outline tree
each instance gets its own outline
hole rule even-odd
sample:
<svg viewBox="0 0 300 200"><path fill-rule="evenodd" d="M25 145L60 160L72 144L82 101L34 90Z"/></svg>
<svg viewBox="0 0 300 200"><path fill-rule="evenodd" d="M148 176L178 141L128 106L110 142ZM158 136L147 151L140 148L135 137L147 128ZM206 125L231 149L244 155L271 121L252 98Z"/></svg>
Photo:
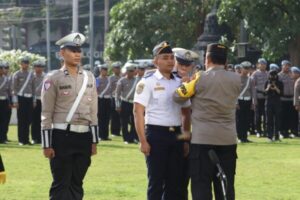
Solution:
<svg viewBox="0 0 300 200"><path fill-rule="evenodd" d="M218 16L221 22L225 22L231 25L231 27L236 27L240 24L240 20L244 18L249 36L250 42L257 44L262 50L264 56L271 60L276 60L288 56L293 63L300 66L300 58L299 54L300 50L300 26L296 26L300 19L300 0L256 0L252 1L246 0L223 0L220 5Z"/></svg>
<svg viewBox="0 0 300 200"><path fill-rule="evenodd" d="M213 3L213 1L203 0L148 0L124 0L112 7L110 14L110 27L111 29L107 37L106 44L105 55L112 60L121 60L141 58L146 58L151 56L153 47L159 42L165 40L170 41L173 47L178 46L186 48L191 48L195 43L205 20L205 15Z"/></svg>

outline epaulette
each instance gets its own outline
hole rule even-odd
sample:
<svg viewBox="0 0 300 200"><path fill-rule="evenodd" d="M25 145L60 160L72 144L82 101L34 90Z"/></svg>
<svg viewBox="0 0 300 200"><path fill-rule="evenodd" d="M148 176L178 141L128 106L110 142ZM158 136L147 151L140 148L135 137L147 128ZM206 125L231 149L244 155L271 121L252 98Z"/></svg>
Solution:
<svg viewBox="0 0 300 200"><path fill-rule="evenodd" d="M56 69L54 70L52 70L46 73L45 76L51 76L59 72L61 70Z"/></svg>
<svg viewBox="0 0 300 200"><path fill-rule="evenodd" d="M145 71L145 73L143 77L143 78L147 78L152 76L156 71L156 69L153 69Z"/></svg>

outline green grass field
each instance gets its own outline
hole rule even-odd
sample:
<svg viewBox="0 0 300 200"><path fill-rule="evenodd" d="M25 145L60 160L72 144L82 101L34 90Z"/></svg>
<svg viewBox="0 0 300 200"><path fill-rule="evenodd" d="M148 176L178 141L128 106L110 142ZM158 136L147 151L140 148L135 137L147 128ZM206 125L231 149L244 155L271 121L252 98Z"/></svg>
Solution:
<svg viewBox="0 0 300 200"><path fill-rule="evenodd" d="M250 137L256 143L248 144L239 144L238 149L238 160L236 180L236 200L300 200L300 139L285 139L280 143L267 143L265 138L258 138ZM85 194L85 200L142 200L146 199L146 187L147 183L146 168L143 155L139 152L138 145L131 144L126 146L122 141L121 137L114 137L113 141L101 142L98 146L98 154L92 158L92 164L88 172L84 182ZM16 127L11 125L10 129L9 138L14 141L6 145L0 145L0 152L4 160L7 174L7 183L4 185L0 185L0 200L44 200L48 199L48 192L51 181L50 170L48 160L43 157L41 149L39 145L21 147L17 145L16 138Z"/></svg>

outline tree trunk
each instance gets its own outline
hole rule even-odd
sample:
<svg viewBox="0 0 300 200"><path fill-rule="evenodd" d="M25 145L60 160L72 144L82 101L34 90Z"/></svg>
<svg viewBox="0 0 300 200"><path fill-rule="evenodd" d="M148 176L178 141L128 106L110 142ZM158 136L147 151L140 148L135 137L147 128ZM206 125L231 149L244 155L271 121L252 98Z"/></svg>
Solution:
<svg viewBox="0 0 300 200"><path fill-rule="evenodd" d="M292 40L289 45L288 52L289 52L290 60L293 66L299 66L300 68L300 34L294 39L296 40Z"/></svg>

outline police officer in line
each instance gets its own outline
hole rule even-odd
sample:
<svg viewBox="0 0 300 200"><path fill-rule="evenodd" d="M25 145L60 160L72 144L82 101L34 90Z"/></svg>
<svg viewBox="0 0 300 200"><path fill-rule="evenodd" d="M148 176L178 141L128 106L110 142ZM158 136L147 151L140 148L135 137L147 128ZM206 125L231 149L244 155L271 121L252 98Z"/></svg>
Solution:
<svg viewBox="0 0 300 200"><path fill-rule="evenodd" d="M97 116L97 95L96 82L94 76L91 72L83 70L79 66L81 59L81 45L85 42L85 37L79 33L72 33L55 42L60 46L60 54L64 59L64 66L61 68L48 73L43 82L42 95L42 146L45 157L49 158L53 180L50 191L50 200L83 200L83 180L88 169L91 163L91 156L97 153L96 145L98 141L97 125L98 121Z"/></svg>
<svg viewBox="0 0 300 200"><path fill-rule="evenodd" d="M168 42L162 42L154 47L153 51L154 59L154 63L158 69L153 73L149 74L142 79L137 85L134 100L134 109L136 129L140 140L140 151L145 154L148 173L148 183L147 200L154 200L162 199L169 200L180 200L184 199L182 191L182 174L184 158L184 154L183 141L176 140L181 132L181 125L183 125L183 130L189 133L190 129L190 102L180 105L175 103L172 99L173 92L180 85L181 80L173 75L172 72L174 65L174 55L171 47Z"/></svg>
<svg viewBox="0 0 300 200"><path fill-rule="evenodd" d="M126 75L119 80L116 87L116 95L115 99L116 109L120 114L120 116L122 132L123 139L125 144L137 142L137 137L134 122L134 118L132 110L133 110L133 100L135 89L137 83L137 79L135 77L135 71L137 67L137 65L133 63L132 63L126 67ZM130 124L130 128L129 130L129 126Z"/></svg>
<svg viewBox="0 0 300 200"><path fill-rule="evenodd" d="M143 77L145 73L145 70L147 66L147 63L141 63L137 65L136 72L136 80L137 78L136 82L138 83Z"/></svg>
<svg viewBox="0 0 300 200"><path fill-rule="evenodd" d="M112 98L111 104L111 108L110 113L111 113L110 122L110 129L112 136L120 136L121 129L121 125L119 112L116 111L115 96L116 98L116 88L118 80L121 78L121 69L122 63L119 61L115 61L117 62L112 63L112 68L113 74L109 77L111 90Z"/></svg>
<svg viewBox="0 0 300 200"><path fill-rule="evenodd" d="M235 66L234 64L234 69L235 73L240 74L241 74L241 72L242 66L240 64L236 64Z"/></svg>
<svg viewBox="0 0 300 200"><path fill-rule="evenodd" d="M293 104L295 108L295 109L298 113L298 120L299 118L298 127L300 124L300 68L298 66L295 66L291 67L291 76L295 82L294 87L294 93Z"/></svg>
<svg viewBox="0 0 300 200"><path fill-rule="evenodd" d="M41 96L42 84L44 76L45 76L44 69L46 65L45 61L43 60L37 60L32 63L32 64L34 68L34 77L35 93L36 105L33 110L32 122L31 131L32 144L40 144L41 142Z"/></svg>
<svg viewBox="0 0 300 200"><path fill-rule="evenodd" d="M9 125L11 117L13 104L12 99L12 92L11 94L12 86L12 76L14 76L10 73L9 64L8 62L4 61L4 69L3 67L4 74L7 78L9 85L9 90L10 90L8 98L9 104L9 109L6 115L5 122L5 136L6 142L10 142L10 141L7 136L9 128Z"/></svg>
<svg viewBox="0 0 300 200"><path fill-rule="evenodd" d="M255 93L254 97L255 109L255 117L256 125L257 137L266 136L266 123L265 102L265 91L264 93L265 87L264 89L266 81L267 83L268 77L268 72L266 71L267 61L263 58L259 58L257 64L258 69L253 73L251 77L253 80L254 87L253 88L253 93Z"/></svg>
<svg viewBox="0 0 300 200"><path fill-rule="evenodd" d="M194 52L193 51L182 48L173 48L172 50L174 53L175 58L175 62L173 74L182 80L180 81L182 82L189 81L191 77L194 70L193 69L194 60L200 57L199 56L199 55ZM188 142L184 142L184 147L186 154L183 155L184 157L183 167L181 176L182 176L181 184L180 189L182 193L181 198L183 200L187 200L188 198L188 186L190 177L188 172L189 170L188 158L189 144Z"/></svg>
<svg viewBox="0 0 300 200"><path fill-rule="evenodd" d="M7 119L10 111L9 102L9 98L11 94L10 87L9 79L4 73L4 68L8 65L6 61L2 60L0 60L0 144L6 144L7 140L7 136L8 126Z"/></svg>
<svg viewBox="0 0 300 200"><path fill-rule="evenodd" d="M214 164L209 157L208 152L214 150L227 177L227 200L235 200L234 180L236 167L237 149L237 137L235 123L235 118L236 102L241 91L241 79L239 75L231 72L225 71L225 66L227 59L227 47L220 44L209 44L207 48L205 61L206 71L198 72L193 80L180 86L174 94L174 100L179 103L184 102L193 96L192 107L192 134L190 154L190 162L191 188L193 200L201 200L212 199L212 182L214 186L214 193L215 199L223 199L223 194L221 185L219 181L216 177L218 171Z"/></svg>
<svg viewBox="0 0 300 200"><path fill-rule="evenodd" d="M29 65L30 61L29 57L25 56L20 58L20 70L16 71L13 76L12 87L13 100L13 105L17 108L18 130L18 140L20 146L27 144L31 144L29 141L29 131L32 120L33 107L35 106L35 97L34 99L35 91L34 76L32 71L29 70Z"/></svg>
<svg viewBox="0 0 300 200"><path fill-rule="evenodd" d="M238 98L236 115L236 119L237 123L236 125L239 142L244 143L252 142L247 138L248 136L247 132L249 129L250 118L251 113L249 112L254 109L253 94L253 85L249 76L249 71L252 65L249 61L245 61L240 64L241 66L241 72L240 74L242 86L242 90Z"/></svg>
<svg viewBox="0 0 300 200"><path fill-rule="evenodd" d="M280 73L278 74L279 80L283 82L283 92L281 98L281 105L282 105L280 121L281 121L281 134L284 138L293 137L298 134L298 114L293 105L294 88L294 84L295 82L290 75L291 63L287 60L283 60L281 63L282 69Z"/></svg>
<svg viewBox="0 0 300 200"><path fill-rule="evenodd" d="M109 137L109 122L110 118L111 98L111 93L110 80L108 76L108 68L107 64L104 63L99 66L100 73L99 77L96 78L97 91L98 95L98 116L99 136L100 140L111 140Z"/></svg>

